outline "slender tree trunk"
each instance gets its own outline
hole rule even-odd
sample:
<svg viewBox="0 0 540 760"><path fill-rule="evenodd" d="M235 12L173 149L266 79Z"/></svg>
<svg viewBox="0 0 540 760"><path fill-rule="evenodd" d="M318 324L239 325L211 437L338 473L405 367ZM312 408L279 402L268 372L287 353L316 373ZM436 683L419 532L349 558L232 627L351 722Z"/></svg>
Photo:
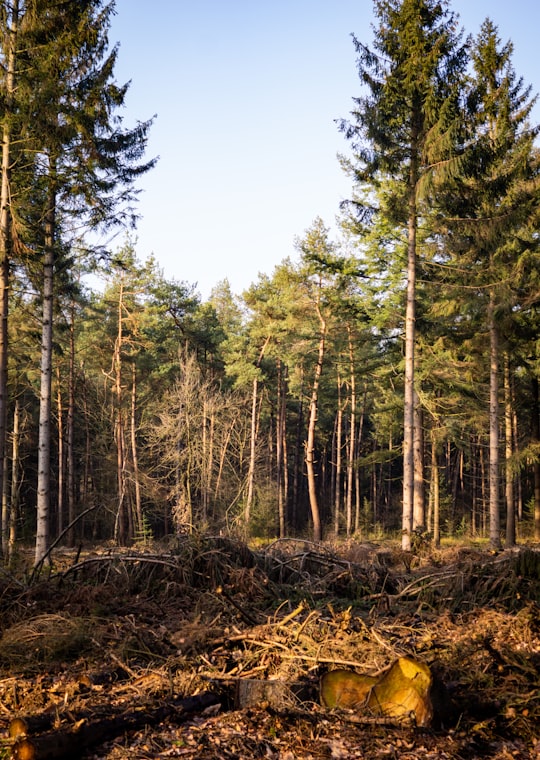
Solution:
<svg viewBox="0 0 540 760"><path fill-rule="evenodd" d="M514 484L514 476L512 464L513 450L513 407L509 360L508 355L505 355L504 370L505 417L505 485L506 507L506 527L505 548L511 548L515 546L516 540L515 503Z"/></svg>
<svg viewBox="0 0 540 760"><path fill-rule="evenodd" d="M413 136L412 142L409 184L407 286L405 324L405 366L404 389L404 426L403 449L403 497L402 520L402 550L411 550L411 534L413 527L414 499L414 420L415 398L414 386L415 374L415 334L416 304L416 260L417 214L416 189L418 172L416 136Z"/></svg>
<svg viewBox="0 0 540 760"><path fill-rule="evenodd" d="M137 406L137 377L135 360L132 364L132 382L131 405L131 417L130 432L131 450L133 479L135 498L135 512L137 524L136 529L140 535L144 534L144 523L142 509L138 459L137 442L137 426L136 422Z"/></svg>
<svg viewBox="0 0 540 760"><path fill-rule="evenodd" d="M67 491L68 523L72 524L75 518L75 463L74 440L75 408L75 334L74 330L75 312L75 308L72 301L70 312L70 338L68 389L68 403L66 424L67 472ZM73 547L75 543L75 532L73 527L69 532L67 538L68 546ZM82 533L83 526L79 524L79 529Z"/></svg>
<svg viewBox="0 0 540 760"><path fill-rule="evenodd" d="M38 459L37 514L35 553L35 561L36 565L41 561L49 547L50 491L51 439L51 410L53 329L54 247L55 225L55 192L53 187L54 159L51 158L50 175L51 187L49 191L50 196L45 224L45 236L43 274L42 335L41 349Z"/></svg>
<svg viewBox="0 0 540 760"><path fill-rule="evenodd" d="M334 484L334 529L336 538L339 534L341 509L342 467L342 451L343 419L343 413L341 393L341 378L338 372L337 385L337 412L335 428L335 451ZM346 512L346 517L347 535L349 535L350 529L350 516Z"/></svg>
<svg viewBox="0 0 540 760"><path fill-rule="evenodd" d="M440 545L440 481L437 448L437 442L434 428L432 432L431 445L431 488L430 499L432 502L432 516L433 524L432 528L433 544L437 549Z"/></svg>
<svg viewBox="0 0 540 760"><path fill-rule="evenodd" d="M256 449L257 421L258 397L258 379L254 378L252 386L251 426L250 441L250 455L248 468L247 487L247 493L244 514L244 522L246 533L249 534L250 526L251 513L253 502Z"/></svg>
<svg viewBox="0 0 540 760"><path fill-rule="evenodd" d="M129 523L126 511L125 453L124 426L122 403L122 354L123 332L123 281L120 285L118 308L118 324L113 357L114 379L114 395L116 410L115 431L117 462L117 497L118 501L115 528L115 538L120 545L127 545L129 538Z"/></svg>
<svg viewBox="0 0 540 760"><path fill-rule="evenodd" d="M277 365L277 413L276 436L276 458L277 480L278 508L278 533L281 539L286 535L286 499L287 491L286 487L287 483L286 478L286 381L285 374L286 368L278 358Z"/></svg>
<svg viewBox="0 0 540 760"><path fill-rule="evenodd" d="M308 432L305 453L305 458L307 471L309 499L313 526L313 540L317 542L322 540L322 527L317 496L314 454L315 456L315 434L318 409L318 396L320 379L322 372L325 348L326 333L327 327L319 307L317 307L320 327L318 355L310 402L310 413L308 425Z"/></svg>
<svg viewBox="0 0 540 760"><path fill-rule="evenodd" d="M352 533L353 519L352 521L353 493L354 461L356 450L356 384L352 335L350 324L347 325L348 341L349 363L350 379L349 377L350 389L350 408L349 431L349 443L347 455L347 483L346 506L348 536ZM357 503L356 516L354 523L354 530L357 531L359 527L359 512Z"/></svg>
<svg viewBox="0 0 540 760"><path fill-rule="evenodd" d="M531 379L532 385L533 405L532 416L532 425L531 436L534 444L540 445L540 391L538 378L535 376ZM537 458L533 465L534 493L534 541L540 541L540 458Z"/></svg>
<svg viewBox="0 0 540 760"><path fill-rule="evenodd" d="M6 435L8 400L8 323L11 249L11 211L10 178L12 143L11 122L13 107L13 99L16 86L15 77L16 53L19 19L19 0L13 0L11 4L11 12L4 52L3 113L2 138L2 158L0 192L0 494L4 492L3 483L5 472Z"/></svg>
<svg viewBox="0 0 540 760"><path fill-rule="evenodd" d="M426 523L425 512L424 463L423 413L418 395L415 391L414 432L414 469L413 530L424 532Z"/></svg>
<svg viewBox="0 0 540 760"><path fill-rule="evenodd" d="M21 414L20 401L16 398L14 409L12 447L11 476L10 499L9 522L9 533L7 553L7 559L10 564L14 554L17 535L17 526L19 510L20 474L21 470L20 461Z"/></svg>
<svg viewBox="0 0 540 760"><path fill-rule="evenodd" d="M64 412L63 407L61 387L60 366L58 365L56 371L57 397L57 418L58 462L57 502L57 535L61 535L64 525L64 495L65 491L64 487L65 477L65 453L64 444L65 440L63 424Z"/></svg>
<svg viewBox="0 0 540 760"><path fill-rule="evenodd" d="M488 320L490 340L490 389L489 412L489 455L489 527L490 545L494 548L500 548L501 543L500 536L499 485L499 400L498 396L499 386L499 376L498 363L499 359L498 338L498 332L495 320L495 305L493 292L491 292L488 310Z"/></svg>

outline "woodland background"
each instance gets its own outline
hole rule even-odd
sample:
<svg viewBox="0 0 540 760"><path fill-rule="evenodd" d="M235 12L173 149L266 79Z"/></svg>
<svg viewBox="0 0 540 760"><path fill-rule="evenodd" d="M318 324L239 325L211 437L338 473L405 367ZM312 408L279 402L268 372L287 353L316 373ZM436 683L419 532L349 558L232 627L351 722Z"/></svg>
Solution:
<svg viewBox="0 0 540 760"><path fill-rule="evenodd" d="M98 234L135 223L137 178L155 164L144 156L151 120L127 129L117 115L128 87L113 80L117 48L110 47L107 33L113 5L97 0L66 4L19 1L0 4L2 171L0 210L0 476L2 483L2 553L8 562L19 543L36 542L36 562L40 562L58 536L70 546L85 541L145 542L174 533L208 529L246 537L314 535L398 536L402 527L405 360L405 306L410 300L411 235L414 230L414 539L489 535L495 545L504 529L507 545L530 536L540 540L539 263L539 159L530 90L513 69L511 43L502 43L496 26L488 20L474 39L460 36L448 5L416 0L376 5L381 22L371 51L356 39L361 92L349 121L340 123L352 152L341 160L351 179L351 200L339 210L340 234L334 241L320 217L298 237L296 260L286 259L239 296L223 281L202 301L191 284L166 279L155 260L139 261L132 233L113 251L96 244ZM433 67L422 86L408 80L406 61L425 60L428 46ZM418 161L411 212L412 161ZM400 86L382 93L392 74ZM386 73L376 51L392 62Z"/></svg>

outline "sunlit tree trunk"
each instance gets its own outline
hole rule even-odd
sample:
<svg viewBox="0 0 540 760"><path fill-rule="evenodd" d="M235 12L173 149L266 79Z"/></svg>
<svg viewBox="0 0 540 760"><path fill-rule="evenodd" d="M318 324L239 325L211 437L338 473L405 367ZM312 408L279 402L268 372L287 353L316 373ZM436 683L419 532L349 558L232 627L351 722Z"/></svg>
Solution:
<svg viewBox="0 0 540 760"><path fill-rule="evenodd" d="M133 483L135 498L135 515L137 524L136 529L137 533L142 534L144 531L144 523L142 509L138 459L137 440L137 425L136 421L137 411L137 377L135 360L132 364L131 414L130 435L132 465Z"/></svg>
<svg viewBox="0 0 540 760"><path fill-rule="evenodd" d="M341 378L338 372L337 383L337 409L334 440L335 457L334 459L335 465L333 469L334 477L333 481L334 489L334 531L337 538L339 533L341 510L342 478L342 447L343 425L342 383ZM346 514L346 521L348 526L349 515Z"/></svg>
<svg viewBox="0 0 540 760"><path fill-rule="evenodd" d="M320 309L317 304L317 310L320 328L319 336L318 355L312 387L305 457L307 472L309 498L313 527L313 541L322 541L322 526L316 488L315 465L315 435L318 410L318 399L320 380L322 372L325 349L325 345L327 326Z"/></svg>
<svg viewBox="0 0 540 760"><path fill-rule="evenodd" d="M514 484L514 476L512 464L513 450L513 406L509 360L507 355L505 355L504 368L504 388L505 410L505 486L506 508L506 526L505 547L509 548L515 547L516 539L515 503Z"/></svg>
<svg viewBox="0 0 540 760"><path fill-rule="evenodd" d="M532 379L533 408L532 415L531 436L534 444L540 445L540 397L539 380L535 375ZM540 458L537 458L533 465L534 495L534 506L533 510L534 516L534 541L540 541Z"/></svg>
<svg viewBox="0 0 540 760"><path fill-rule="evenodd" d="M15 77L17 40L19 23L19 0L12 0L6 40L3 41L4 47L3 95L2 150L1 181L0 186L0 494L4 492L3 483L5 472L6 433L8 402L8 322L11 248L11 210L10 175L12 160L12 127L11 123L14 97L16 85Z"/></svg>
<svg viewBox="0 0 540 760"><path fill-rule="evenodd" d="M16 399L14 408L13 427L11 472L10 497L9 524L9 534L7 552L7 559L10 563L14 553L17 537L17 524L19 512L19 496L21 476L20 453L21 423L21 409L19 399Z"/></svg>
<svg viewBox="0 0 540 760"><path fill-rule="evenodd" d="M75 519L75 452L74 448L75 444L74 438L75 416L75 336L74 332L75 310L73 302L70 311L69 340L69 364L68 387L68 403L66 425L66 455L67 487L66 491L68 512L68 524L72 524ZM68 545L73 547L75 543L75 533L74 528L70 528L67 538Z"/></svg>
<svg viewBox="0 0 540 760"><path fill-rule="evenodd" d="M495 303L493 291L491 291L488 312L488 320L490 340L490 388L489 411L489 531L490 545L494 548L500 548L500 531L499 466L499 372L498 365L499 359L498 332L495 320Z"/></svg>
<svg viewBox="0 0 540 760"><path fill-rule="evenodd" d="M61 390L62 386L60 374L60 368L58 364L56 372L57 396L57 437L58 453L57 460L58 464L57 487L57 535L60 535L64 526L64 496L65 490L64 486L65 478L65 450L64 446L65 440L63 421L64 415L62 396Z"/></svg>
<svg viewBox="0 0 540 760"><path fill-rule="evenodd" d="M354 356L352 336L350 325L347 325L349 361L349 368L350 374L349 378L350 394L349 438L349 442L347 454L347 475L346 504L347 526L347 536L351 535L353 528L353 491L354 461L356 450L356 382L354 362ZM358 522L358 509L356 510L357 518L356 523ZM358 526L355 523L355 530Z"/></svg>
<svg viewBox="0 0 540 760"><path fill-rule="evenodd" d="M52 379L53 329L54 244L55 232L55 201L54 180L55 162L51 156L49 169L51 183L48 206L45 222L45 230L43 264L42 327L40 376L40 392L38 458L37 511L35 552L36 565L44 558L49 547L50 498L51 440L51 401Z"/></svg>
<svg viewBox="0 0 540 760"><path fill-rule="evenodd" d="M421 531L425 530L425 498L424 475L424 446L423 423L423 414L418 394L415 391L414 428L414 485L413 530L417 531Z"/></svg>

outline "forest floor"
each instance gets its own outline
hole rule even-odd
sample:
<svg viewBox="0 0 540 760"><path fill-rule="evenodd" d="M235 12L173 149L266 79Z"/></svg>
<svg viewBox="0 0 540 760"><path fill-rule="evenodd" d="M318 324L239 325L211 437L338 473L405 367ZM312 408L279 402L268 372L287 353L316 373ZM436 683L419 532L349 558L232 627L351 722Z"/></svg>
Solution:
<svg viewBox="0 0 540 760"><path fill-rule="evenodd" d="M494 553L470 546L404 553L395 546L348 542L333 546L286 539L256 550L228 537L181 536L173 547L150 546L125 551L106 546L79 553L55 551L52 565L33 578L21 571L0 571L0 758L78 758L104 760L156 758L264 758L279 760L338 758L540 759L540 549L531 545L509 552ZM322 673L338 667L376 676L403 655L426 664L444 686L445 696L429 729L380 719L355 710L329 710L320 705L319 684Z"/></svg>

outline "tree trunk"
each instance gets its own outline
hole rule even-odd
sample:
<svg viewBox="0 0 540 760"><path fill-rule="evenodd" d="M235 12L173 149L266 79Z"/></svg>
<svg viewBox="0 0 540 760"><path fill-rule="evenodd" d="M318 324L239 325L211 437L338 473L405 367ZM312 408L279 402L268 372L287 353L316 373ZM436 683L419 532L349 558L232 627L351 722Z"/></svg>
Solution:
<svg viewBox="0 0 540 760"><path fill-rule="evenodd" d="M506 527L505 548L514 548L516 541L515 503L514 486L514 476L512 464L513 448L513 410L512 395L509 360L508 355L505 355L504 372L505 417L505 485L506 507Z"/></svg>
<svg viewBox="0 0 540 760"><path fill-rule="evenodd" d="M317 496L314 459L315 449L315 434L318 409L318 393L324 358L327 325L318 306L317 307L320 327L318 355L311 395L308 428L305 457L307 471L309 500L313 525L313 540L317 542L322 540L322 527Z"/></svg>
<svg viewBox="0 0 540 760"><path fill-rule="evenodd" d="M113 358L114 386L114 395L116 408L115 432L117 455L117 512L115 526L115 538L120 545L127 545L129 538L129 526L126 511L125 453L124 428L124 423L122 409L122 353L123 331L123 282L121 282L119 294L117 336L115 342Z"/></svg>
<svg viewBox="0 0 540 760"><path fill-rule="evenodd" d="M286 432L286 396L287 392L286 383L286 367L278 358L277 365L277 413L276 436L276 457L277 479L278 505L278 533L280 538L285 537L287 520L286 517L287 495L287 467Z"/></svg>
<svg viewBox="0 0 540 760"><path fill-rule="evenodd" d="M49 547L50 491L51 439L51 410L53 331L54 248L55 226L55 192L53 187L54 159L51 158L49 199L45 225L45 237L43 271L42 337L41 346L39 427L38 454L37 515L35 553L35 564L38 565L45 556Z"/></svg>
<svg viewBox="0 0 540 760"><path fill-rule="evenodd" d="M11 242L11 210L10 177L12 145L11 122L13 107L13 98L16 86L15 77L16 57L19 17L19 0L14 0L11 4L11 16L8 27L7 40L4 40L3 103L2 156L0 191L0 494L4 492L3 481L5 473L6 433L8 402L8 326Z"/></svg>
<svg viewBox="0 0 540 760"><path fill-rule="evenodd" d="M488 323L490 339L490 389L489 412L489 534L491 547L497 549L501 547L500 534L499 487L499 410L498 387L499 380L498 367L498 332L495 320L495 305L493 292L491 292L488 310Z"/></svg>
<svg viewBox="0 0 540 760"><path fill-rule="evenodd" d="M252 386L251 426L250 439L250 455L248 468L247 487L247 493L244 512L244 523L246 534L249 535L250 527L251 512L253 503L255 467L257 427L258 389L258 379L254 378Z"/></svg>
<svg viewBox="0 0 540 760"><path fill-rule="evenodd" d="M137 524L136 529L138 534L144 536L145 527L142 510L138 463L136 414L137 410L137 378L135 361L132 362L132 382L131 405L131 415L130 434L133 481L135 496L135 512Z"/></svg>
<svg viewBox="0 0 540 760"><path fill-rule="evenodd" d="M342 468L342 446L343 424L343 413L341 393L341 378L338 372L337 385L337 413L335 427L335 451L334 484L334 531L337 538L339 534L341 508ZM347 535L349 535L350 516L346 513L346 517Z"/></svg>
<svg viewBox="0 0 540 760"><path fill-rule="evenodd" d="M414 494L414 419L415 398L414 387L415 363L415 323L416 301L416 244L417 222L416 190L417 176L416 140L413 138L409 184L408 247L406 308L405 321L405 367L404 390L404 426L403 449L403 497L402 520L402 549L408 551L411 547L411 533L413 528Z"/></svg>
<svg viewBox="0 0 540 760"><path fill-rule="evenodd" d="M56 369L57 399L57 436L58 454L57 458L58 464L57 489L57 536L61 535L64 525L64 495L65 491L64 487L65 477L65 454L64 445L65 439L63 425L63 418L64 414L61 388L62 387L59 364Z"/></svg>
<svg viewBox="0 0 540 760"><path fill-rule="evenodd" d="M9 526L9 533L7 555L8 562L11 562L14 553L17 536L17 525L19 510L20 474L21 474L20 453L21 423L21 409L19 399L16 399L14 408L12 446L11 476L10 493Z"/></svg>
<svg viewBox="0 0 540 760"><path fill-rule="evenodd" d="M74 331L75 309L72 301L70 313L70 342L69 365L68 388L68 404L66 426L66 436L67 490L68 524L73 524L75 519L75 463L74 440L75 396L75 336ZM68 532L67 539L68 546L73 547L75 544L75 533L73 528ZM80 530L83 531L83 526L80 526Z"/></svg>
<svg viewBox="0 0 540 760"><path fill-rule="evenodd" d="M540 445L540 397L539 380L535 375L531 380L532 384L533 405L532 416L532 424L531 437L534 444ZM533 465L534 489L534 541L540 541L540 458L537 457Z"/></svg>
<svg viewBox="0 0 540 760"><path fill-rule="evenodd" d="M350 384L350 408L349 431L349 443L347 455L347 482L346 503L347 525L347 535L352 534L353 519L352 521L353 491L354 461L356 450L356 384L352 335L350 324L347 325L349 358ZM359 527L359 510L357 503L356 515L354 523L354 530L357 531Z"/></svg>
<svg viewBox="0 0 540 760"><path fill-rule="evenodd" d="M415 391L414 430L414 478L413 521L413 530L423 532L425 528L426 519L425 512L424 464L423 413L418 395Z"/></svg>

